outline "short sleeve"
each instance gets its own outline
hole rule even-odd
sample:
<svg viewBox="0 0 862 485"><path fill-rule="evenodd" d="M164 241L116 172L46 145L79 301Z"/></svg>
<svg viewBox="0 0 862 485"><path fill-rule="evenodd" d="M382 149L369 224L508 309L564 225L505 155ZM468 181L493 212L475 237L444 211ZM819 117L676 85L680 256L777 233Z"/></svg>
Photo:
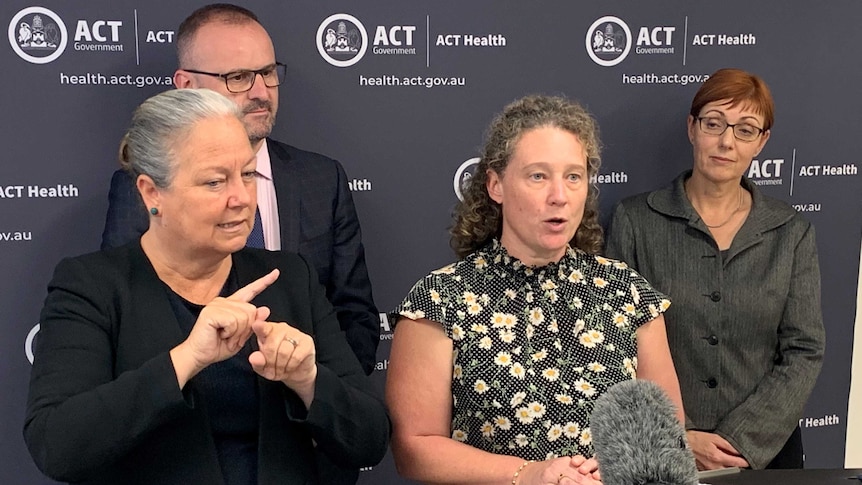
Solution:
<svg viewBox="0 0 862 485"><path fill-rule="evenodd" d="M440 323L448 337L452 339L452 322L455 310L453 303L457 300L459 294L457 281L451 277L454 270L454 264L433 272L417 282L399 305L391 313L391 320L397 322L400 318L425 319Z"/></svg>

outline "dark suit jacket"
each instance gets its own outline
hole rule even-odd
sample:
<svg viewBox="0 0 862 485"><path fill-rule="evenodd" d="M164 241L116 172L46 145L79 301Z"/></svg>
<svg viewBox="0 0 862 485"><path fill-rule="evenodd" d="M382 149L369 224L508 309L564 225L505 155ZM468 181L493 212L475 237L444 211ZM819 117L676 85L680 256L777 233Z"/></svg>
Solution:
<svg viewBox="0 0 862 485"><path fill-rule="evenodd" d="M728 440L755 469L764 468L776 456L797 425L821 368L825 344L820 302L820 275L813 227L784 202L765 196L744 176L741 183L752 195L753 204L747 219L734 238L726 256L722 254L709 231L685 195L684 183L691 171L681 174L669 187L625 199L617 205L608 233L606 255L627 262L674 302L665 314L668 340L678 376L686 415L686 429L714 432Z"/></svg>
<svg viewBox="0 0 862 485"><path fill-rule="evenodd" d="M36 344L24 432L25 440L38 468L54 479L92 484L219 484L223 481L203 399L197 392L194 378L180 391L168 351L185 339L169 302L166 286L160 281L137 242L123 247L68 259L57 266L41 316L41 328ZM376 464L386 452L389 429L387 414L338 327L335 313L307 262L297 255L245 248L233 255L233 262L241 287L278 267L282 275L252 302L272 309L270 321L285 321L314 337L319 368L313 403L307 411L298 396L282 384L258 377L260 415L258 467L260 484L354 483L360 467ZM316 461L321 456L338 466L342 479L321 479Z"/></svg>
<svg viewBox="0 0 862 485"><path fill-rule="evenodd" d="M376 363L376 350L379 342L380 330L378 311L374 304L361 239L360 226L344 170L338 162L322 155L305 151L267 138L278 205L282 250L299 253L307 258L314 266L330 300L337 309L340 326L347 334L347 340L368 375L372 372ZM102 238L102 249L121 246L138 238L149 228L149 219L131 176L119 169L112 177L106 223Z"/></svg>

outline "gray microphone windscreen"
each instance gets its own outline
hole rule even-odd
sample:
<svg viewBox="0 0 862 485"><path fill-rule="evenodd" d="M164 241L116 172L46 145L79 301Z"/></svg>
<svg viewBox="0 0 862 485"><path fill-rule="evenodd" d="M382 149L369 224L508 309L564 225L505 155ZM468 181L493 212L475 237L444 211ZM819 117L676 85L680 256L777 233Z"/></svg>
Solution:
<svg viewBox="0 0 862 485"><path fill-rule="evenodd" d="M676 415L675 407L662 389L652 382L643 380L632 380L616 384L608 389L597 401L592 413L590 427L603 485L646 485L651 484L674 485L698 485L695 459L685 440L685 432Z"/></svg>

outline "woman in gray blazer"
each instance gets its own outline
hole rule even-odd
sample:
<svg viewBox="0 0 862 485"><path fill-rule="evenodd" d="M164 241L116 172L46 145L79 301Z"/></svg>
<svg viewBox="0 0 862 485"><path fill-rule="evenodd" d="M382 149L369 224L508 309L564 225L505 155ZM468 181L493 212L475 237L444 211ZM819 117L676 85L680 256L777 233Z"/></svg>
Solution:
<svg viewBox="0 0 862 485"><path fill-rule="evenodd" d="M764 195L744 176L751 162L768 141L773 121L773 101L767 85L757 76L737 69L722 69L713 74L695 94L687 124L694 160L692 169L679 175L667 188L623 200L616 207L609 230L606 255L626 261L674 302L666 316L669 343L678 374L686 416L687 436L702 470L734 466L756 468L802 468L802 444L798 421L820 371L825 343L820 304L820 278L813 227L785 203Z"/></svg>

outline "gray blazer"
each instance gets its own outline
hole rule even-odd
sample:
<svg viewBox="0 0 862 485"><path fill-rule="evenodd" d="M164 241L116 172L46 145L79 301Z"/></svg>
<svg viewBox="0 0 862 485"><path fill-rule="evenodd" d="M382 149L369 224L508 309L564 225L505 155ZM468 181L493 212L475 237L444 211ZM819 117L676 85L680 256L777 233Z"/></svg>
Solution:
<svg viewBox="0 0 862 485"><path fill-rule="evenodd" d="M820 277L813 227L785 203L765 196L744 176L740 184L752 194L753 208L724 256L684 193L683 181L691 175L690 170L676 178L670 187L626 199L617 204L609 230L606 255L626 261L673 301L665 316L670 348L679 378L686 415L686 429L715 432L730 442L755 469L763 469L780 450L797 425L820 370L825 344L820 301Z"/></svg>

